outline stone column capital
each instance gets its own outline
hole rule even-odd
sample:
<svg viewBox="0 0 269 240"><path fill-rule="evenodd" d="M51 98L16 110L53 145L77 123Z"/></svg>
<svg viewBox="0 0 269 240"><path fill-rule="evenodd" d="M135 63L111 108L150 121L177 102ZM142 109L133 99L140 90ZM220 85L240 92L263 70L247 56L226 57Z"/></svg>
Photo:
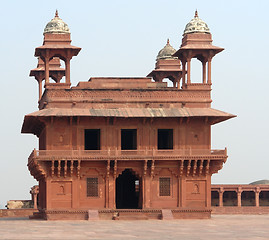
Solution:
<svg viewBox="0 0 269 240"><path fill-rule="evenodd" d="M237 192L236 190L237 194L240 194L240 196L242 192L243 192L241 187L238 187Z"/></svg>

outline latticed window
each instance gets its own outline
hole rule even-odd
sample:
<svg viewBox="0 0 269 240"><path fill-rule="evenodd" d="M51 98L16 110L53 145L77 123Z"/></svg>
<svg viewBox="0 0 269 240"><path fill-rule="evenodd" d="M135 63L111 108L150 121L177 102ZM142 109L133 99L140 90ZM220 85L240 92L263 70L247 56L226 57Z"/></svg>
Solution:
<svg viewBox="0 0 269 240"><path fill-rule="evenodd" d="M98 178L87 178L87 197L98 197Z"/></svg>
<svg viewBox="0 0 269 240"><path fill-rule="evenodd" d="M159 178L159 195L162 196L169 196L171 195L170 188L170 178L168 177L164 177L166 178Z"/></svg>

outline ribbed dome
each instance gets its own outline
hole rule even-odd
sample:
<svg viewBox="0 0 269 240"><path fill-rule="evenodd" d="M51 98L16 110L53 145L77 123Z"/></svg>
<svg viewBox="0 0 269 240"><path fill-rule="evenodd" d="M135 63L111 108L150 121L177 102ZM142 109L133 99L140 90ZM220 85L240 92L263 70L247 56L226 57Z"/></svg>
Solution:
<svg viewBox="0 0 269 240"><path fill-rule="evenodd" d="M172 55L177 51L170 45L169 40L168 38L166 46L162 49L159 52L157 56L157 60L162 59L177 59L177 57L172 57Z"/></svg>
<svg viewBox="0 0 269 240"><path fill-rule="evenodd" d="M193 33L206 33L210 34L210 31L207 24L202 20L198 17L198 13L196 9L194 18L187 24L184 31L183 36L186 34Z"/></svg>
<svg viewBox="0 0 269 240"><path fill-rule="evenodd" d="M70 33L70 31L68 25L64 22L63 21L58 15L58 11L56 10L55 16L46 26L44 30L44 34L46 33L50 33L63 34Z"/></svg>

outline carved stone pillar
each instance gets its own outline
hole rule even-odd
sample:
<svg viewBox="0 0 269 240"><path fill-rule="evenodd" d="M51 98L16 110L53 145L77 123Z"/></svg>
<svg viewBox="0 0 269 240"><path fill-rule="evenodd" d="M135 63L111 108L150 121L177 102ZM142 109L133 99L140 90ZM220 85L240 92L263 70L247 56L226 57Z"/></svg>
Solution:
<svg viewBox="0 0 269 240"><path fill-rule="evenodd" d="M66 73L65 79L66 77L66 83L70 84L71 80L70 82L70 59L68 59L70 58L66 59L65 64L65 68L66 66L65 71L65 75Z"/></svg>
<svg viewBox="0 0 269 240"><path fill-rule="evenodd" d="M211 60L213 59L209 58L208 61L208 84L211 84L212 80L211 82Z"/></svg>
<svg viewBox="0 0 269 240"><path fill-rule="evenodd" d="M110 160L108 160L107 163L107 169L105 181L105 204L106 208L109 208L109 192L110 176Z"/></svg>
<svg viewBox="0 0 269 240"><path fill-rule="evenodd" d="M39 193L39 186L35 185L37 186L33 186L30 191L30 193L32 196L33 201L34 205L34 209L37 209L38 208L37 203L37 196Z"/></svg>
<svg viewBox="0 0 269 240"><path fill-rule="evenodd" d="M142 179L143 183L142 188L143 193L142 197L143 203L142 205L143 209L148 207L148 196L149 198L147 190L148 186L147 175L147 164L148 160L145 160L144 163L143 174Z"/></svg>
<svg viewBox="0 0 269 240"><path fill-rule="evenodd" d="M114 165L113 181L113 208L116 209L116 186L117 170L117 160L115 160Z"/></svg>
<svg viewBox="0 0 269 240"><path fill-rule="evenodd" d="M38 90L39 94L39 102L42 96L42 80L40 77L38 80L38 86L39 92Z"/></svg>
<svg viewBox="0 0 269 240"><path fill-rule="evenodd" d="M191 61L190 57L187 61L187 84L190 84L191 82Z"/></svg>
<svg viewBox="0 0 269 240"><path fill-rule="evenodd" d="M34 194L33 198L34 196L34 209L37 209L37 194Z"/></svg>
<svg viewBox="0 0 269 240"><path fill-rule="evenodd" d="M186 83L186 61L184 61L186 60L182 61L182 85L183 87Z"/></svg>
<svg viewBox="0 0 269 240"><path fill-rule="evenodd" d="M260 189L258 186L255 190L255 199L256 207L259 207L259 199Z"/></svg>
<svg viewBox="0 0 269 240"><path fill-rule="evenodd" d="M223 187L220 187L219 192L219 207L223 207L223 195L224 191Z"/></svg>
<svg viewBox="0 0 269 240"><path fill-rule="evenodd" d="M237 191L237 206L240 207L241 207L242 203L241 205L241 196L242 190L240 186Z"/></svg>
<svg viewBox="0 0 269 240"><path fill-rule="evenodd" d="M202 63L203 73L203 84L207 83L206 82L206 62L205 59Z"/></svg>
<svg viewBox="0 0 269 240"><path fill-rule="evenodd" d="M49 83L49 60L48 51L46 52L45 63L45 85Z"/></svg>

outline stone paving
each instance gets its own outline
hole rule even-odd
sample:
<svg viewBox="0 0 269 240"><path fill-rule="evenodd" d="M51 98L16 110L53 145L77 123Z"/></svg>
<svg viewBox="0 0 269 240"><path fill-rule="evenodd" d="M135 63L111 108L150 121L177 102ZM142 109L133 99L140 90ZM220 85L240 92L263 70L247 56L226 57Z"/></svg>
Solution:
<svg viewBox="0 0 269 240"><path fill-rule="evenodd" d="M138 239L156 240L161 239L181 239L185 240L200 239L229 240L233 239L248 240L269 240L269 215L213 215L212 219L206 220L162 220L112 221L48 221L21 219L0 219L0 239L62 239L66 240L71 239L115 239L119 240L123 239L127 240Z"/></svg>

